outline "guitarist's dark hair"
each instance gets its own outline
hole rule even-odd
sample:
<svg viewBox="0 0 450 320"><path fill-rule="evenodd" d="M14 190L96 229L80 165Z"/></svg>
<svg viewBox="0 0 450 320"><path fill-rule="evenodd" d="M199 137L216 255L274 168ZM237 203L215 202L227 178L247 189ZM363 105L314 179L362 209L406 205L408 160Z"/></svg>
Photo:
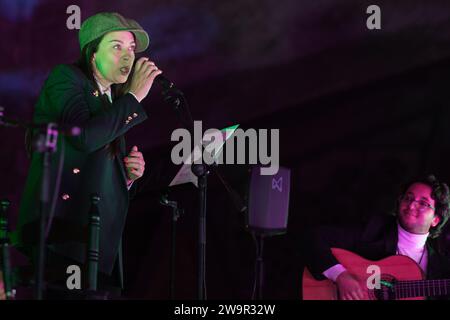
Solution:
<svg viewBox="0 0 450 320"><path fill-rule="evenodd" d="M431 198L435 200L436 213L440 218L440 222L434 227L430 228L429 235L430 238L435 238L439 237L450 216L450 193L449 188L447 184L439 181L434 175L430 174L423 177L419 177L408 182L401 187L401 195L403 195L410 186L415 183L421 183L429 186L432 190L431 194Z"/></svg>

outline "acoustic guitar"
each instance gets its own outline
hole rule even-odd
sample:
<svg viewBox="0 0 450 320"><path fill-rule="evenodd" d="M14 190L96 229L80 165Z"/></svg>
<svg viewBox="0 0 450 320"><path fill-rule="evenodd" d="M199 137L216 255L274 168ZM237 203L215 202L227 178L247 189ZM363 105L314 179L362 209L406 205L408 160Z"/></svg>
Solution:
<svg viewBox="0 0 450 320"><path fill-rule="evenodd" d="M358 279L365 290L364 292L365 300L419 300L427 297L447 295L450 294L450 279L436 280L424 280L423 272L417 263L409 257L401 255L391 256L378 261L372 261L365 259L358 255L347 250L336 248L332 248L332 253L341 264L352 274ZM305 267L303 274L303 300L338 300L339 296L336 285L330 280L316 280Z"/></svg>

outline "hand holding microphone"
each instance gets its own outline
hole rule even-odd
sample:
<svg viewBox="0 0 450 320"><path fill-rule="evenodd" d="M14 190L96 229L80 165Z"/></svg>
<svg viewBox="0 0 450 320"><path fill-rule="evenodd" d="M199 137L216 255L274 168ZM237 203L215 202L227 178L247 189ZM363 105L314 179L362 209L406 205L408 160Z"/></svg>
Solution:
<svg viewBox="0 0 450 320"><path fill-rule="evenodd" d="M155 64L146 57L141 57L143 58L138 59L134 67L134 71L129 89L129 92L132 92L140 103L148 94L156 77L162 73Z"/></svg>

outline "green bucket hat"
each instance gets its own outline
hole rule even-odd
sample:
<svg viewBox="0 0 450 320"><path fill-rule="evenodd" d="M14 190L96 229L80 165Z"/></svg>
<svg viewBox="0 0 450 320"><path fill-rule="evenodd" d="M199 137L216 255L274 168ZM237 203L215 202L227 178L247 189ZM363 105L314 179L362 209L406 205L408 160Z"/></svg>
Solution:
<svg viewBox="0 0 450 320"><path fill-rule="evenodd" d="M80 49L83 50L84 46L90 42L99 38L109 32L118 31L128 31L134 34L136 41L136 48L135 52L139 53L147 49L149 42L149 37L146 31L134 20L125 18L121 15L117 13L107 12L102 12L87 18L82 24L78 35L79 39Z"/></svg>

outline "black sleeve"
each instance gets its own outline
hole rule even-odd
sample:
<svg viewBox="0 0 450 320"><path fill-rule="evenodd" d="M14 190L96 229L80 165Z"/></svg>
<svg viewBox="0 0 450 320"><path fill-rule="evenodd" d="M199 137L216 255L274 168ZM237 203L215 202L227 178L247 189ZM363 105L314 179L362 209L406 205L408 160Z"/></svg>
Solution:
<svg viewBox="0 0 450 320"><path fill-rule="evenodd" d="M81 130L81 135L74 137L70 137L69 140L77 149L88 152L94 151L113 141L116 138L122 135L135 125L139 124L147 118L145 111L133 95L127 94L115 100L110 108L102 111L94 116L91 115L91 109L85 95L85 90L83 87L83 80L73 67L68 65L59 65L53 69L45 85L46 94L52 111L58 118L61 123L70 125L79 126ZM127 118L134 115L133 120L127 122Z"/></svg>
<svg viewBox="0 0 450 320"><path fill-rule="evenodd" d="M354 251L357 243L361 237L363 228L360 226L345 226L341 227L333 226L320 226L322 227L317 227L306 233L302 242L305 259L305 265L311 273L316 279L325 279L322 273L329 268L339 263L336 258L332 255L331 248L340 248L352 251Z"/></svg>

